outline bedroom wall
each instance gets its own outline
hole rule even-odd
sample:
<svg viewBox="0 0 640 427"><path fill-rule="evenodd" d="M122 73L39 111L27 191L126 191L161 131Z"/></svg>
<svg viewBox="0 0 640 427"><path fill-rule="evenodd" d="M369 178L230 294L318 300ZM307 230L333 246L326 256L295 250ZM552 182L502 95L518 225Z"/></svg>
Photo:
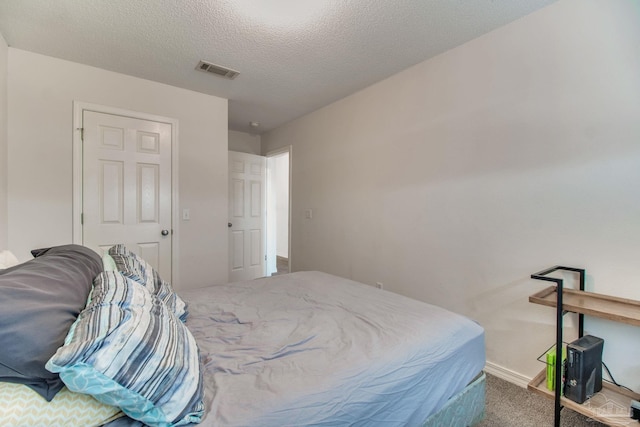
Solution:
<svg viewBox="0 0 640 427"><path fill-rule="evenodd" d="M228 150L233 151L242 152L252 154L261 155L261 136L244 132L229 130Z"/></svg>
<svg viewBox="0 0 640 427"><path fill-rule="evenodd" d="M227 100L100 69L16 49L9 48L9 87L8 118L9 124L8 211L9 219L8 244L21 261L30 258L29 249L72 242L72 113L74 100L171 117L179 120L179 207L191 209L191 221L180 221L177 233L179 240L179 272L173 286L179 289L226 282L228 278L227 239L227 167L228 135Z"/></svg>
<svg viewBox="0 0 640 427"><path fill-rule="evenodd" d="M640 174L640 8L634 0L561 0L524 18L402 72L324 108L262 135L263 152L291 144L294 148L292 210L292 248L295 270L321 270L368 283L382 282L388 290L440 305L478 320L486 329L487 359L495 370L521 384L544 367L534 359L554 342L554 310L528 303L528 296L548 285L528 279L531 273L559 264L586 268L588 290L640 300L640 199L638 189ZM640 329L609 322L588 320L586 331L605 338L605 360L619 382L640 390L640 366L632 355L640 351ZM313 209L313 219L304 219L306 209Z"/></svg>
<svg viewBox="0 0 640 427"><path fill-rule="evenodd" d="M0 32L0 252L4 249L8 249L7 242L7 147L7 96L7 81L8 59L8 45Z"/></svg>

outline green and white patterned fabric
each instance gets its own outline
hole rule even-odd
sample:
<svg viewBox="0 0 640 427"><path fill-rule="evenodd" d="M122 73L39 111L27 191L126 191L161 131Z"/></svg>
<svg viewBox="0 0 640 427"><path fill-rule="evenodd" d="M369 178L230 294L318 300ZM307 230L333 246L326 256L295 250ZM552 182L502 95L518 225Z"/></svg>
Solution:
<svg viewBox="0 0 640 427"><path fill-rule="evenodd" d="M95 279L90 302L71 328L64 344L48 362L46 366L52 372L57 372L70 390L91 395L103 403L118 406L129 416L151 426L180 425L199 422L204 412L202 384L198 350L195 340L184 324L166 307L164 303L145 288L118 272L103 272Z"/></svg>
<svg viewBox="0 0 640 427"><path fill-rule="evenodd" d="M102 259L103 263L103 270L106 271L117 271L117 267L115 261L108 253L103 255Z"/></svg>
<svg viewBox="0 0 640 427"><path fill-rule="evenodd" d="M46 426L51 427L92 427L99 426L124 415L118 407L104 404L98 401L89 395L71 392L64 386L49 403L43 397L27 386L19 384L0 382L0 426L20 427Z"/></svg>

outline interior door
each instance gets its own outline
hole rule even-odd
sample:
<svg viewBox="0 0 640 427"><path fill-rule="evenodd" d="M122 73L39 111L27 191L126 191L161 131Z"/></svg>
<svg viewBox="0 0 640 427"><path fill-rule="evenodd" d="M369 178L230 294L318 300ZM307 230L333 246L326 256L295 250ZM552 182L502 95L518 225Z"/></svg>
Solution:
<svg viewBox="0 0 640 427"><path fill-rule="evenodd" d="M102 254L113 244L122 243L146 260L167 280L171 280L172 267L171 168L172 133L171 124L85 110L82 114L83 121L82 243Z"/></svg>
<svg viewBox="0 0 640 427"><path fill-rule="evenodd" d="M230 281L248 280L265 276L265 223L266 203L265 199L266 157L244 153L229 151L229 243Z"/></svg>

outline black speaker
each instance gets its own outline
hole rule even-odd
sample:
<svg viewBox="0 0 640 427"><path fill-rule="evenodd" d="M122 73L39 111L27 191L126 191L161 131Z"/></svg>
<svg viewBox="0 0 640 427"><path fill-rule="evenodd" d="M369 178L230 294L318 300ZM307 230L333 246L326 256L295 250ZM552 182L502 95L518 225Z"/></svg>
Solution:
<svg viewBox="0 0 640 427"><path fill-rule="evenodd" d="M604 341L600 338L589 335L586 335L567 345L566 374L564 393L565 397L580 404L591 397L602 389L602 354Z"/></svg>

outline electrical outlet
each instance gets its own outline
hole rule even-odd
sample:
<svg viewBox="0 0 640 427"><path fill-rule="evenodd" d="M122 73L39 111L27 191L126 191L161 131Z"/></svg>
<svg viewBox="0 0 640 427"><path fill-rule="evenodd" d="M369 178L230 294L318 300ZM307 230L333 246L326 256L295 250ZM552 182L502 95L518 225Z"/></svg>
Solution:
<svg viewBox="0 0 640 427"><path fill-rule="evenodd" d="M308 219L312 219L313 217L313 213L312 209L307 209L305 212L305 218Z"/></svg>
<svg viewBox="0 0 640 427"><path fill-rule="evenodd" d="M383 289L383 283L381 282L376 282L375 286L377 287L375 288L382 289Z"/></svg>

